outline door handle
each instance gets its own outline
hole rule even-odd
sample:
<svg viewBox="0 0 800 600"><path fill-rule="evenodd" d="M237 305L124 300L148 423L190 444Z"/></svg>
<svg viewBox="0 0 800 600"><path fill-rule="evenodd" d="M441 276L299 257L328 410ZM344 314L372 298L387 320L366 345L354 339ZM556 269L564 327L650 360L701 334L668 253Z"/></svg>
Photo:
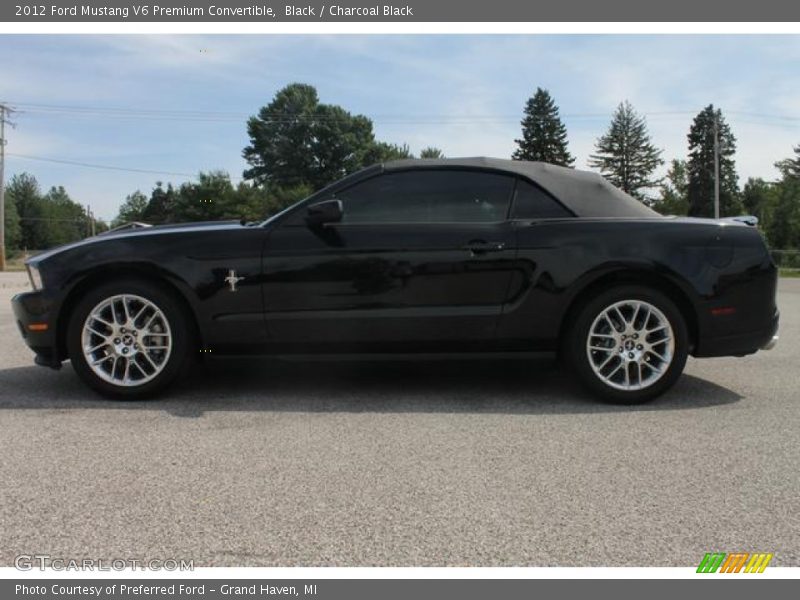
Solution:
<svg viewBox="0 0 800 600"><path fill-rule="evenodd" d="M462 250L469 251L474 255L485 254L485 253L502 251L505 247L505 242L489 242L482 240L473 240L462 246Z"/></svg>

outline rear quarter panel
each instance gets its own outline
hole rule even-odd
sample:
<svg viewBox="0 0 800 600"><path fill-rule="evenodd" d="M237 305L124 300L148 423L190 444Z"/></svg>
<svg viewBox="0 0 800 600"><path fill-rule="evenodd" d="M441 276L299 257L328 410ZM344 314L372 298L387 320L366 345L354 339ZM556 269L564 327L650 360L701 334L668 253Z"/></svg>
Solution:
<svg viewBox="0 0 800 600"><path fill-rule="evenodd" d="M556 345L570 307L594 284L616 274L627 274L628 279L646 281L656 277L681 293L695 314L698 347L708 337L730 334L763 326L775 312L775 268L757 231L747 226L700 219L575 219L517 223L518 250L516 270L510 296L499 326L498 337L520 344L549 349ZM725 318L711 316L711 308L734 305L736 313Z"/></svg>

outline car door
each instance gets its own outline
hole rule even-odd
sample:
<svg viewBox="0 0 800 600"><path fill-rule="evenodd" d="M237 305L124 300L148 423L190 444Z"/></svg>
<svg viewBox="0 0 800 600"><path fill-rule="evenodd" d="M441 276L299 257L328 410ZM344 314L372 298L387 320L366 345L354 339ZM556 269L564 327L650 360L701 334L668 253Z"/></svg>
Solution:
<svg viewBox="0 0 800 600"><path fill-rule="evenodd" d="M335 193L343 207L342 221L321 227L308 227L301 212L288 218L272 232L265 247L263 293L269 337L275 345L310 346L319 351L342 346L396 350L421 348L421 343L443 346L492 340L514 268L515 236L507 215L515 180L506 174L474 170L417 169L380 174Z"/></svg>
<svg viewBox="0 0 800 600"><path fill-rule="evenodd" d="M533 182L520 178L517 183L509 219L516 230L516 268L510 285L506 304L499 322L496 336L498 344L508 347L533 349L549 348L558 331L559 321L552 316L560 314L564 308L564 295L565 277L570 278L575 271L575 252L564 250L575 244L576 229L573 225L576 216L558 200Z"/></svg>

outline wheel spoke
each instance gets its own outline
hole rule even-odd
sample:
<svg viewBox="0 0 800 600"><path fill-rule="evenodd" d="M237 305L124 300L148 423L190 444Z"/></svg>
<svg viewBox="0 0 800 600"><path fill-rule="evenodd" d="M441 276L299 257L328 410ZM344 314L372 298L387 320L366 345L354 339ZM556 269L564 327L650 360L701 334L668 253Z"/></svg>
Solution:
<svg viewBox="0 0 800 600"><path fill-rule="evenodd" d="M133 318L131 322L134 327L136 323L144 312L148 309L148 305L144 304L140 309Z"/></svg>
<svg viewBox="0 0 800 600"><path fill-rule="evenodd" d="M95 315L92 315L93 319L100 322L108 327L114 327L114 323L107 320L98 314L94 314Z"/></svg>
<svg viewBox="0 0 800 600"><path fill-rule="evenodd" d="M158 372L159 368L147 352L142 353L142 354L153 368L154 372Z"/></svg>
<svg viewBox="0 0 800 600"><path fill-rule="evenodd" d="M102 333L99 331L90 326L86 328L89 332L94 334L104 339L107 339L108 335L107 333Z"/></svg>
<svg viewBox="0 0 800 600"><path fill-rule="evenodd" d="M153 322L159 315L160 314L158 310L156 310L152 316L150 318L146 324L142 329L147 330L149 330L150 327Z"/></svg>
<svg viewBox="0 0 800 600"><path fill-rule="evenodd" d="M619 365L605 377L606 379L610 380L626 363L622 360Z"/></svg>
<svg viewBox="0 0 800 600"><path fill-rule="evenodd" d="M610 352L614 349L613 347L593 346L589 346L590 349L599 351Z"/></svg>
<svg viewBox="0 0 800 600"><path fill-rule="evenodd" d="M648 350L648 353L653 355L657 358L663 362L667 362L667 358L654 350L652 348Z"/></svg>
<svg viewBox="0 0 800 600"><path fill-rule="evenodd" d="M609 364L612 359L617 355L613 353L611 353L603 362L598 368L598 371L602 371L605 367L605 366Z"/></svg>
<svg viewBox="0 0 800 600"><path fill-rule="evenodd" d="M640 303L636 303L636 308L631 321L631 325L636 329L636 324L637 318L640 312L642 304Z"/></svg>

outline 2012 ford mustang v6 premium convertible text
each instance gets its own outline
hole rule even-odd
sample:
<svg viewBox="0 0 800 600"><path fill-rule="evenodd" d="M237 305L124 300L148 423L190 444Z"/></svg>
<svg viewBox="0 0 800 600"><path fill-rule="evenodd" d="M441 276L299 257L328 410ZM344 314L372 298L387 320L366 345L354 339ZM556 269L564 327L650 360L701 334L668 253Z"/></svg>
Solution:
<svg viewBox="0 0 800 600"><path fill-rule="evenodd" d="M145 397L163 389L199 354L382 353L526 351L559 351L587 387L606 400L631 404L656 397L675 383L689 356L743 356L772 346L777 338L776 268L756 227L733 220L663 217L594 174L540 163L477 158L388 162L356 172L259 224L228 222L163 225L108 233L36 255L27 264L34 291L17 295L12 301L18 325L38 364L57 368L68 358L79 376L96 391L115 398Z"/></svg>

